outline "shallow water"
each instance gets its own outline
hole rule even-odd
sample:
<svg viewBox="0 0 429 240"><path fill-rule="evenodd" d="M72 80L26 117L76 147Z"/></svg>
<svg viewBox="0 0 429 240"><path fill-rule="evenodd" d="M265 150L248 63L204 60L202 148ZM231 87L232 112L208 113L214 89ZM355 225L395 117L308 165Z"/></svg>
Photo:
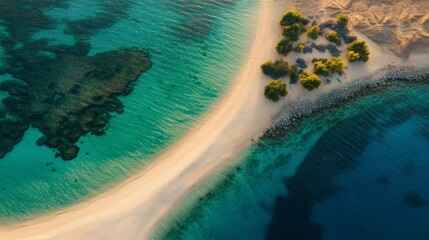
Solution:
<svg viewBox="0 0 429 240"><path fill-rule="evenodd" d="M279 139L264 139L255 144L242 155L231 168L212 178L186 200L157 230L154 239L426 239L428 235L429 217L429 161L429 120L429 85L399 84L384 89L374 90L341 106L326 110L300 121Z"/></svg>
<svg viewBox="0 0 429 240"><path fill-rule="evenodd" d="M56 21L53 29L39 30L30 36L32 40L47 39L50 45L73 45L77 35L91 43L90 55L123 48L140 49L150 53L153 66L139 78L130 96L122 97L125 113L113 116L105 135L101 136L88 135L81 138L78 144L81 150L77 158L67 163L55 157L52 149L36 146L35 142L42 135L39 131L32 128L26 132L22 141L0 161L0 222L5 224L27 219L83 200L111 187L143 167L185 133L197 120L222 94L237 72L253 38L257 12L256 0L220 0L198 1L187 0L137 1L124 0L118 1L94 1L66 0L67 7L45 8L44 13ZM104 17L94 32L87 32L92 28L85 28L83 32L72 36L67 32L66 23L73 21L95 18L100 16ZM0 81L11 78L10 76L2 75ZM8 95L4 92L0 91L0 99ZM3 27L1 31L7 35Z"/></svg>

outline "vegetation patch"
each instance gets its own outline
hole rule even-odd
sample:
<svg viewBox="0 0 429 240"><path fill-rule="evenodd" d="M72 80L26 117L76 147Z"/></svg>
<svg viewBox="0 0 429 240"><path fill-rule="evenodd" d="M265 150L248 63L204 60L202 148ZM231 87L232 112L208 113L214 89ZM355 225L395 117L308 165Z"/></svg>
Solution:
<svg viewBox="0 0 429 240"><path fill-rule="evenodd" d="M295 24L283 26L283 31L282 33L285 38L290 40L293 41L297 41L299 38L300 33L302 28L303 28L303 24L301 23L293 23Z"/></svg>
<svg viewBox="0 0 429 240"><path fill-rule="evenodd" d="M346 64L341 58L337 57L330 58L332 59L327 60L326 64L331 73L336 73L340 75L343 75L344 73L344 69L346 68Z"/></svg>
<svg viewBox="0 0 429 240"><path fill-rule="evenodd" d="M309 38L315 40L317 39L321 30L319 26L316 25L308 28L306 33Z"/></svg>
<svg viewBox="0 0 429 240"><path fill-rule="evenodd" d="M260 66L264 74L270 76L271 78L276 79L284 77L288 75L289 75L289 63L283 60L278 60L274 62L270 61L269 61Z"/></svg>
<svg viewBox="0 0 429 240"><path fill-rule="evenodd" d="M339 15L337 19L338 23L339 24L344 27L348 25L349 19L347 15L343 14Z"/></svg>
<svg viewBox="0 0 429 240"><path fill-rule="evenodd" d="M332 19L319 24L315 19L310 27L304 28L310 21L305 18L296 10L290 10L285 13L280 21L280 25L282 29L282 40L276 45L276 49L283 59L277 60L275 62L269 61L261 65L262 72L273 79L283 78L289 76L291 85L299 81L306 90L313 91L320 87L322 83L321 77L329 77L334 74L344 75L347 64L340 56L346 47L341 47L343 42L349 44L347 48L347 57L349 62L355 62L359 61L368 62L370 51L365 41L358 41L355 35L349 31L349 18L345 15L339 15L337 19ZM306 60L298 56L293 66L288 65L286 58L290 52L295 52L294 56L313 52L313 48L322 53L329 52L332 58L312 59L313 68L311 73L303 72L307 67ZM286 84L279 80L271 80L265 88L264 95L272 101L277 101L282 97L287 96L287 91ZM319 36L323 36L326 38L325 43L316 42ZM296 43L304 33L308 38L301 42ZM327 84L331 81L326 80Z"/></svg>
<svg viewBox="0 0 429 240"><path fill-rule="evenodd" d="M282 97L284 97L288 94L287 90L286 85L285 83L279 80L271 80L267 86L265 88L264 93L265 97L275 102L276 102Z"/></svg>
<svg viewBox="0 0 429 240"><path fill-rule="evenodd" d="M293 49L293 42L288 39L283 39L277 44L276 49L278 53L284 56L287 56Z"/></svg>
<svg viewBox="0 0 429 240"><path fill-rule="evenodd" d="M321 76L327 76L329 75L329 71L326 59L321 59L323 60L320 60L313 62L314 66L313 71L313 73L318 75Z"/></svg>
<svg viewBox="0 0 429 240"><path fill-rule="evenodd" d="M305 72L301 76L300 82L304 88L310 91L312 91L318 88L321 84L321 80L315 73L309 74Z"/></svg>
<svg viewBox="0 0 429 240"><path fill-rule="evenodd" d="M289 26L298 23L302 23L306 21L308 22L308 20L305 20L299 12L295 10L288 10L283 16L280 22L280 25L283 26Z"/></svg>
<svg viewBox="0 0 429 240"><path fill-rule="evenodd" d="M334 43L338 45L341 45L341 39L338 34L338 33L334 31L330 31L327 35L326 33L326 39L330 42Z"/></svg>
<svg viewBox="0 0 429 240"><path fill-rule="evenodd" d="M304 43L299 43L296 47L295 45L294 51L300 53L302 53L304 49L306 46Z"/></svg>
<svg viewBox="0 0 429 240"><path fill-rule="evenodd" d="M291 83L295 83L297 82L299 78L299 74L298 69L296 66L292 66L290 69L289 75L290 77L290 81Z"/></svg>
<svg viewBox="0 0 429 240"><path fill-rule="evenodd" d="M349 45L347 49L348 49L348 53L347 55L349 62L353 63L354 62L360 61L367 62L369 59L370 52L369 48L367 44L364 40L356 40Z"/></svg>

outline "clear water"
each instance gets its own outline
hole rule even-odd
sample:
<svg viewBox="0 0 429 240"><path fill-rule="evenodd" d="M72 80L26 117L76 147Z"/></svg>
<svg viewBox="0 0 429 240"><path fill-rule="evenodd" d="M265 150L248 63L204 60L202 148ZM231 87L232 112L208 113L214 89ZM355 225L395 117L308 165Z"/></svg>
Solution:
<svg viewBox="0 0 429 240"><path fill-rule="evenodd" d="M80 155L72 161L67 162L54 158L54 153L46 147L37 147L34 142L42 135L38 130L30 129L20 144L0 162L0 222L5 224L23 220L79 202L111 187L143 167L185 133L212 104L220 97L239 69L254 35L254 27L257 17L257 0L210 0L206 1L180 0L134 1L122 0L118 2L127 6L124 16L110 27L102 29L90 39L92 46L90 55L122 48L135 48L146 49L150 52L153 67L141 76L132 94L122 99L125 107L125 113L115 116L111 121L106 135L98 137L89 135L81 138ZM95 1L69 0L67 8L51 8L45 13L61 22L90 18L96 16L101 10L101 3L117 5L118 1ZM64 31L65 26L59 23L56 29L38 31L31 37L35 39L49 38L50 44L73 44L74 39ZM0 79L8 79L4 75Z"/></svg>
<svg viewBox="0 0 429 240"><path fill-rule="evenodd" d="M399 84L382 90L372 91L339 107L323 111L301 121L279 139L263 139L243 153L234 166L214 177L197 191L160 226L153 239L330 239L427 239L429 232L429 137L429 85Z"/></svg>

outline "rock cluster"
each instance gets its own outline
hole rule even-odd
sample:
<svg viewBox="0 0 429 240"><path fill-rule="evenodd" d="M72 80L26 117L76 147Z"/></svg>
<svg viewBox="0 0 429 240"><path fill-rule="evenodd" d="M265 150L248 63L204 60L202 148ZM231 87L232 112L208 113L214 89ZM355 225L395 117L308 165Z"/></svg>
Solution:
<svg viewBox="0 0 429 240"><path fill-rule="evenodd" d="M264 137L275 137L284 133L292 125L298 120L311 114L321 110L342 104L348 100L365 93L366 91L391 85L392 82L424 82L429 83L429 68L401 67L388 66L376 72L372 76L356 80L351 83L347 84L343 87L336 89L331 92L322 95L314 101L309 100L300 102L296 101L289 101L283 106L282 110L278 113L270 127L264 132Z"/></svg>

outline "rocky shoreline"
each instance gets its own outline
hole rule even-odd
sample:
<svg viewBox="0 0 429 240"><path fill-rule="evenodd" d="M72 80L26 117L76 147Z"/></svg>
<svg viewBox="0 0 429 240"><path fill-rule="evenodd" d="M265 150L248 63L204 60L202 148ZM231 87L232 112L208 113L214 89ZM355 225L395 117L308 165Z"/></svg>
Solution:
<svg viewBox="0 0 429 240"><path fill-rule="evenodd" d="M411 82L415 83L419 82L424 83L429 83L429 67L422 68L407 66L394 66L390 65L377 71L369 77L361 78L346 84L344 86L322 95L315 100L299 101L288 101L282 108L277 115L274 116L270 127L266 129L262 137L263 138L277 137L283 134L298 120L322 110L340 105L371 90L391 85L391 83L399 81L402 82Z"/></svg>

